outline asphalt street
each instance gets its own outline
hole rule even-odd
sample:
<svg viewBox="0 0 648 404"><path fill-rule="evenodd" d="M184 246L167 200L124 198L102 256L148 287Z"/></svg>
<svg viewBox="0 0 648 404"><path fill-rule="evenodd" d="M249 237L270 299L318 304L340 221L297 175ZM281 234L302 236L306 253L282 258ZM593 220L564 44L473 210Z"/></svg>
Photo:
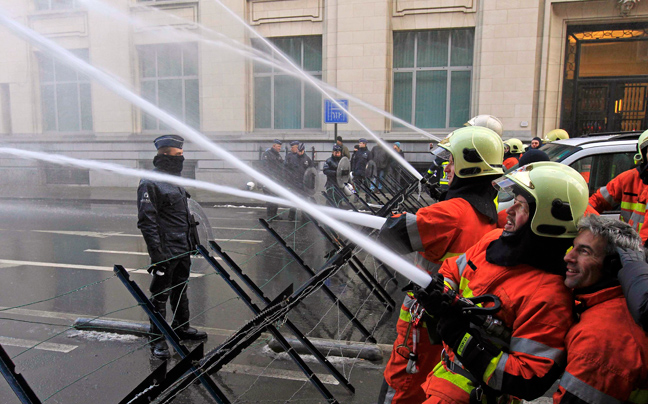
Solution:
<svg viewBox="0 0 648 404"><path fill-rule="evenodd" d="M55 403L118 403L162 362L150 357L146 337L74 330L70 325L78 318L116 319L145 323L147 316L112 270L115 264L123 265L131 273L131 277L146 293L150 277L144 269L150 263L137 223L135 204L58 201L20 201L2 200L0 204L0 342L41 401ZM311 278L258 223L258 218L266 216L264 208L204 207L216 241L271 300L291 283L296 288ZM267 347L268 334L264 335L212 378L232 402L326 402L290 358L272 351ZM202 257L194 257L188 290L192 314L192 325L206 330L210 334L204 350L211 351L255 316ZM373 334L381 345L393 342L397 312L388 312L347 267L325 283ZM319 290L286 316L310 338L359 343L364 337L344 316L337 305ZM348 392L308 354L305 359L333 395L342 403L374 403L381 383L384 362L338 357L331 351L325 353L356 389L355 395ZM332 247L309 222L274 221L270 223L300 255L309 267L318 271ZM401 292L374 260L361 254L362 261L381 281L399 303ZM209 403L213 401L203 388L193 385L175 399L174 403ZM20 402L5 382L0 381L0 402L10 404ZM278 324L283 335L293 337L287 329ZM169 368L180 358L175 354Z"/></svg>

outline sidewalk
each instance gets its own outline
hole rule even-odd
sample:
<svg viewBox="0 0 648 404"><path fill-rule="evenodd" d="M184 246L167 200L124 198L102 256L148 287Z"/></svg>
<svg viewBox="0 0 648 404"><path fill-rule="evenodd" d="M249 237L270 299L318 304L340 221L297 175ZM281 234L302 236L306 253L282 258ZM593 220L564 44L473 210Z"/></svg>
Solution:
<svg viewBox="0 0 648 404"><path fill-rule="evenodd" d="M137 187L98 187L67 185L45 185L35 187L31 186L27 187L4 186L0 195L0 199L15 200L90 201L94 203L121 203L136 204ZM265 202L202 190L188 189L193 199L204 206L225 205L265 206Z"/></svg>

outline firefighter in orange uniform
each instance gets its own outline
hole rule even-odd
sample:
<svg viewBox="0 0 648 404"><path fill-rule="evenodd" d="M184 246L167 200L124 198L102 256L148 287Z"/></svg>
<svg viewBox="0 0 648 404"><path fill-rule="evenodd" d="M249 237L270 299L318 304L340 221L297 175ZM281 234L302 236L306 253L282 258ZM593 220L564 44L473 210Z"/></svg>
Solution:
<svg viewBox="0 0 648 404"><path fill-rule="evenodd" d="M506 170L511 168L518 163L523 154L524 150L524 146L519 139L512 138L504 141L504 145L505 151L503 164Z"/></svg>
<svg viewBox="0 0 648 404"><path fill-rule="evenodd" d="M460 310L455 302L447 300L449 294L430 287L417 290L415 295L427 312L439 317L438 330L445 347L443 359L437 364L423 386L427 395L426 404L444 402L458 404L476 402L504 402L517 398L530 400L541 396L559 376L565 359L564 339L571 324L573 300L570 290L562 283L566 268L563 258L577 233L576 223L582 216L587 204L588 189L582 177L570 167L552 162L539 162L524 166L495 181L497 189L515 194L515 204L507 209L508 218L505 227L489 233L463 255L444 261L439 273L446 285L464 298L492 296L486 307L493 307L495 297L501 304L500 310L491 312L508 332L494 335L470 323L476 319Z"/></svg>
<svg viewBox="0 0 648 404"><path fill-rule="evenodd" d="M485 127L471 126L456 130L440 143L432 153L449 163L444 170L448 174L449 188L445 200L418 210L415 215L407 213L389 218L379 233L379 240L399 253L419 252L417 266L435 274L441 263L449 257L460 255L487 233L496 228L497 216L494 200L497 193L490 182L502 175L503 145L500 136ZM420 386L439 359L442 347L436 333L428 334L428 329L435 330L435 322L430 318L421 322L417 303L410 292L405 298L397 323L397 336L391 356L384 373L385 379L378 403L420 403L426 398Z"/></svg>
<svg viewBox="0 0 648 404"><path fill-rule="evenodd" d="M648 197L648 160L646 157L646 151L648 151L648 130L642 133L638 140L637 147L638 152L635 156L635 161L640 165L622 173L616 177L590 197L589 204L593 209L599 213L612 209L615 205L620 203L621 207L621 220L631 225L640 235L645 244L648 239L648 229L644 230L643 226L646 207L646 201Z"/></svg>
<svg viewBox="0 0 648 404"><path fill-rule="evenodd" d="M578 225L580 232L574 241L574 248L566 255L567 269L565 285L573 290L577 301L576 309L579 319L569 331L566 339L567 365L558 390L553 396L555 404L648 403L648 337L634 321L628 309L617 274L622 267L626 265L625 259L634 254L641 261L645 261L640 237L628 224L615 220L607 220L598 216L586 216ZM627 264L634 265L635 259L631 258ZM618 255L617 248L622 254Z"/></svg>

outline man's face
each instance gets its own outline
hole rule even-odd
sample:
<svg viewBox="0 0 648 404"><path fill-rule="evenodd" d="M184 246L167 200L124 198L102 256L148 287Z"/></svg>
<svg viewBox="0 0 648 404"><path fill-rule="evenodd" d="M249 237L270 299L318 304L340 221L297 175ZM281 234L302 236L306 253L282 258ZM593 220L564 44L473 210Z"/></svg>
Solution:
<svg viewBox="0 0 648 404"><path fill-rule="evenodd" d="M540 146L540 142L537 140L532 140L531 143L531 147L534 148L534 149L539 147Z"/></svg>
<svg viewBox="0 0 648 404"><path fill-rule="evenodd" d="M281 146L282 145L274 143L272 147L275 151L280 152L281 148Z"/></svg>
<svg viewBox="0 0 648 404"><path fill-rule="evenodd" d="M564 282L567 287L572 289L588 287L598 282L603 277L603 264L605 256L606 242L602 237L596 236L588 230L584 230L574 239L573 248L563 259L567 264L566 278Z"/></svg>
<svg viewBox="0 0 648 404"><path fill-rule="evenodd" d="M446 173L448 181L448 185L451 185L455 172L454 160L452 156L451 155L448 163L444 168L444 172Z"/></svg>
<svg viewBox="0 0 648 404"><path fill-rule="evenodd" d="M517 195L514 200L514 204L506 210L507 220L505 225L504 230L511 233L516 231L520 229L528 222L530 213L529 212L529 206L528 202L525 197L521 195Z"/></svg>
<svg viewBox="0 0 648 404"><path fill-rule="evenodd" d="M366 147L366 143L360 142L359 143L359 147L362 148Z"/></svg>
<svg viewBox="0 0 648 404"><path fill-rule="evenodd" d="M173 156L182 156L183 154L183 149L172 147L168 148L170 149L167 153L163 153L166 155Z"/></svg>
<svg viewBox="0 0 648 404"><path fill-rule="evenodd" d="M397 147L399 146L393 145L393 149L398 152L399 151L401 150Z"/></svg>
<svg viewBox="0 0 648 404"><path fill-rule="evenodd" d="M341 151L333 151L333 153L332 153L334 157L338 158L341 157Z"/></svg>
<svg viewBox="0 0 648 404"><path fill-rule="evenodd" d="M291 148L291 152L293 153L297 153L298 151L298 145L292 145Z"/></svg>

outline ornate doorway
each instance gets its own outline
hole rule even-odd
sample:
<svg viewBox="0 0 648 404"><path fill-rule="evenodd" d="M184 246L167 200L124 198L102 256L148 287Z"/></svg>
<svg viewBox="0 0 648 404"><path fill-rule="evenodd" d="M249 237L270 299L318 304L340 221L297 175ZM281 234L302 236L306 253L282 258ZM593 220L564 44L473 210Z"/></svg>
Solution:
<svg viewBox="0 0 648 404"><path fill-rule="evenodd" d="M573 136L604 132L645 130L648 126L647 106L648 102L648 23L629 23L631 24L575 26L568 27L566 56L561 117L561 128L565 129Z"/></svg>

